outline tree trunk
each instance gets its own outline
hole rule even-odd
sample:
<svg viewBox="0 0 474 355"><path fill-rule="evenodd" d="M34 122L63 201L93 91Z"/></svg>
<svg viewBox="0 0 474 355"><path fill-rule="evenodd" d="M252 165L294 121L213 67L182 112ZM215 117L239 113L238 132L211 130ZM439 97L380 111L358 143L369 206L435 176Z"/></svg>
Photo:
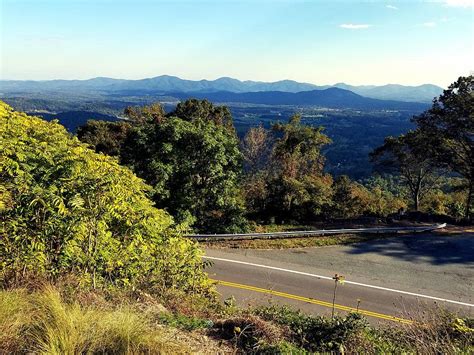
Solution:
<svg viewBox="0 0 474 355"><path fill-rule="evenodd" d="M418 182L413 192L413 198L415 211L419 212L419 208L420 192L420 183Z"/></svg>
<svg viewBox="0 0 474 355"><path fill-rule="evenodd" d="M471 177L469 185L468 195L466 203L465 219L468 221L472 220L471 219L470 211L472 202L472 198L474 187L473 179Z"/></svg>
<svg viewBox="0 0 474 355"><path fill-rule="evenodd" d="M421 172L419 172L415 183L412 190L413 194L414 205L415 211L419 212L420 193L420 192L422 188L422 183Z"/></svg>
<svg viewBox="0 0 474 355"><path fill-rule="evenodd" d="M417 211L418 213L419 207L419 194L417 191L414 195L414 205L415 211Z"/></svg>

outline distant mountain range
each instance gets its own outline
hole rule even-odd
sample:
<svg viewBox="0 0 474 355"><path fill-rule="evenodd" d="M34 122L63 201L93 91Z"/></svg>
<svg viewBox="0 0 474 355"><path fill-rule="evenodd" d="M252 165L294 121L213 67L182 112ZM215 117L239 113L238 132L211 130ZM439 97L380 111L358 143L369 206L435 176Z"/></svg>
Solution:
<svg viewBox="0 0 474 355"><path fill-rule="evenodd" d="M423 102L430 103L434 97L438 97L443 92L443 88L431 84L427 84L416 86L407 86L396 84L389 84L381 86L367 85L355 86L342 83L338 83L332 86L334 87L349 90L360 95L367 97L386 100L393 100L413 102Z"/></svg>
<svg viewBox="0 0 474 355"><path fill-rule="evenodd" d="M394 84L379 86L368 85L364 86L354 86L342 83L319 86L307 83L302 83L290 80L284 80L275 82L241 81L236 79L225 77L214 80L202 80L196 81L183 79L173 76L163 75L152 78L137 80L116 79L101 77L85 80L67 80L27 81L5 80L0 81L0 93L6 94L17 92L88 92L93 91L107 94L116 93L154 94L185 93L216 93L220 92L237 93L275 92L291 93L312 92L318 90L325 90L331 88L345 89L368 98L413 102L431 102L433 98L440 95L444 89L435 85L427 84L416 86L406 86ZM329 91L333 94L338 91Z"/></svg>
<svg viewBox="0 0 474 355"><path fill-rule="evenodd" d="M420 111L426 110L430 106L426 103L375 99L362 96L348 90L333 87L327 89L297 92L267 91L239 93L229 92L197 93L171 93L170 96L182 99L193 98L207 99L213 102L228 103L239 103L272 105L319 106L329 108L347 108L359 110L397 110Z"/></svg>

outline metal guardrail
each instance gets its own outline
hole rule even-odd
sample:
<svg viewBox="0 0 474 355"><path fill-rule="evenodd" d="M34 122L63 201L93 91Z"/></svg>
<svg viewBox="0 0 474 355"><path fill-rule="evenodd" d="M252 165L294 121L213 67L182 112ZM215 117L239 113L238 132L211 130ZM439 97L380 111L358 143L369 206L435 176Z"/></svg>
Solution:
<svg viewBox="0 0 474 355"><path fill-rule="evenodd" d="M195 234L185 235L185 237L195 239L199 241L241 240L262 239L275 239L301 237L317 236L343 234L350 233L348 234L365 233L371 234L384 233L391 233L412 232L416 233L436 230L446 227L446 223L439 224L415 227L389 227L367 228L345 229L312 230L306 231L293 231L281 232L259 233L222 234Z"/></svg>

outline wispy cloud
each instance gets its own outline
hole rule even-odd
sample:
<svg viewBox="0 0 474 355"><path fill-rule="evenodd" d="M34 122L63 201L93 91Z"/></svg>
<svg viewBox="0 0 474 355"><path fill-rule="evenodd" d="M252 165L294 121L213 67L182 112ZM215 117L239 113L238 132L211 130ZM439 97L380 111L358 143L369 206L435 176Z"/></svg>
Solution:
<svg viewBox="0 0 474 355"><path fill-rule="evenodd" d="M437 25L436 22L430 21L432 22L426 22L421 24L421 26L425 27L429 27L431 28L436 26Z"/></svg>
<svg viewBox="0 0 474 355"><path fill-rule="evenodd" d="M386 5L386 8L393 10L398 10L399 8L395 6L391 5Z"/></svg>
<svg viewBox="0 0 474 355"><path fill-rule="evenodd" d="M474 7L474 0L444 0L444 2L446 6L457 7L463 7L467 8L470 7Z"/></svg>
<svg viewBox="0 0 474 355"><path fill-rule="evenodd" d="M353 30L355 30L366 29L372 27L372 25L368 24L354 24L348 23L350 24L342 24L338 26L341 28Z"/></svg>

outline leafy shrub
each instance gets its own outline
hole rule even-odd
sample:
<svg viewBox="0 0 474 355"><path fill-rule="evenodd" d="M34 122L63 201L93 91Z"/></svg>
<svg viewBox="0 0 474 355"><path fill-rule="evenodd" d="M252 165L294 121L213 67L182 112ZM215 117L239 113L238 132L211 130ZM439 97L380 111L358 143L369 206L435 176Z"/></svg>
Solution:
<svg viewBox="0 0 474 355"><path fill-rule="evenodd" d="M195 243L178 236L173 228L173 220L165 211L156 209L146 197L149 187L129 170L121 166L112 158L94 152L75 138L70 136L62 126L56 123L49 123L38 118L15 112L7 105L0 102L0 285L18 281L32 275L54 279L67 275L76 275L82 285L96 287L108 286L143 287L174 287L186 290L207 288L207 277L202 271L201 252Z"/></svg>
<svg viewBox="0 0 474 355"><path fill-rule="evenodd" d="M351 314L343 318L339 317L329 318L306 315L299 311L295 311L287 307L270 306L255 309L255 314L267 320L289 328L289 338L291 342L304 349L311 352L320 351L344 351L345 344L350 341L353 336L365 329L368 325L365 319L358 314Z"/></svg>
<svg viewBox="0 0 474 355"><path fill-rule="evenodd" d="M181 329L189 331L202 328L209 328L213 326L213 322L211 320L200 318L195 317L191 317L180 314L162 313L159 318L161 323Z"/></svg>
<svg viewBox="0 0 474 355"><path fill-rule="evenodd" d="M216 322L215 329L217 330L218 336L224 339L233 341L235 345L247 353L254 353L259 352L264 349L268 348L269 344L275 344L285 338L281 329L270 323L265 321L258 317L247 315L227 319L222 321Z"/></svg>

